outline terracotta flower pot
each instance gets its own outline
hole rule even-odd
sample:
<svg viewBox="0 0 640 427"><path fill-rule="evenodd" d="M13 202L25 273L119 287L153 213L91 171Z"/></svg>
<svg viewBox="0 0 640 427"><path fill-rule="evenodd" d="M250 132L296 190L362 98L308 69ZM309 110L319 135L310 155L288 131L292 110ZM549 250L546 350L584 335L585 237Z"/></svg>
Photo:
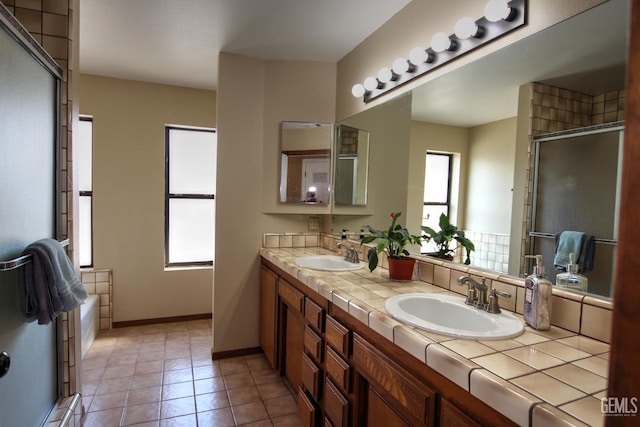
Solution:
<svg viewBox="0 0 640 427"><path fill-rule="evenodd" d="M388 258L389 268L389 275L390 279L397 280L412 280L414 267L416 260L412 258Z"/></svg>

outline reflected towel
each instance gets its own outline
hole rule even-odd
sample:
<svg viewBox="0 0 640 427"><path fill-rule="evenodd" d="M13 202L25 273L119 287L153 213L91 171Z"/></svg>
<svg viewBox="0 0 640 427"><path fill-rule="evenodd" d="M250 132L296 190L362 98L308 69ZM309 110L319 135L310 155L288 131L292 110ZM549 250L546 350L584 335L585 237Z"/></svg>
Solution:
<svg viewBox="0 0 640 427"><path fill-rule="evenodd" d="M583 237L584 233L575 231L564 231L557 235L556 236L556 251L554 259L554 264L557 270L566 270L567 265L570 263L570 255L572 252L575 256L576 261L579 259Z"/></svg>
<svg viewBox="0 0 640 427"><path fill-rule="evenodd" d="M19 283L21 299L21 309L24 317L31 322L37 318L39 324L46 324L50 322L62 312L70 311L84 302L87 297L86 289L77 276L72 264L59 242L53 239L43 239L29 245L23 253L32 255L32 262L23 267L19 275Z"/></svg>

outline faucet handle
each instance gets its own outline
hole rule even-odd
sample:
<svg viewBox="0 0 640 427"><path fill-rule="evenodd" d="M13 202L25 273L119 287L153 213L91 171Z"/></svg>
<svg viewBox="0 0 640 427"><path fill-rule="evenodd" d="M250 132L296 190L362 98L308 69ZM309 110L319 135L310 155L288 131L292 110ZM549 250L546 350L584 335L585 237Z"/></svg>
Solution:
<svg viewBox="0 0 640 427"><path fill-rule="evenodd" d="M508 292L498 290L493 288L490 293L489 300L486 309L487 312L495 314L499 314L501 311L499 304L498 296L506 297L507 298L511 298L511 294Z"/></svg>

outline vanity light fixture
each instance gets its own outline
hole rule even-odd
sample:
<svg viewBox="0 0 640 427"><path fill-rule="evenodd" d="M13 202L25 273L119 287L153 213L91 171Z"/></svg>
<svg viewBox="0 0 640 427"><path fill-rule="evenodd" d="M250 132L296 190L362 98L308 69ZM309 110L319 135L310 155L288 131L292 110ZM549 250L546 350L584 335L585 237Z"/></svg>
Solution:
<svg viewBox="0 0 640 427"><path fill-rule="evenodd" d="M374 77L369 76L365 79L364 83L364 87L367 91L371 91L373 90L382 88L384 86Z"/></svg>
<svg viewBox="0 0 640 427"><path fill-rule="evenodd" d="M358 83L358 84L353 85L352 90L352 95L357 98L364 96L366 92L366 89L365 89L363 84Z"/></svg>
<svg viewBox="0 0 640 427"><path fill-rule="evenodd" d="M484 9L484 16L474 21L471 17L462 17L456 22L454 34L448 35L442 31L432 35L430 48L418 47L411 50L408 60L400 57L393 61L391 69L384 67L378 71L377 78L369 77L362 83L355 84L352 88L352 95L358 98L363 97L364 102L368 102L467 53L488 43L526 24L527 12L527 0L488 0Z"/></svg>
<svg viewBox="0 0 640 427"><path fill-rule="evenodd" d="M417 66L423 63L427 62L429 63L433 61L435 55L429 52L421 47L417 47L412 49L409 55L409 60L411 64Z"/></svg>
<svg viewBox="0 0 640 427"><path fill-rule="evenodd" d="M410 73L416 68L405 59L403 58L398 58L393 62L392 67L393 72L399 75L401 75L405 73Z"/></svg>
<svg viewBox="0 0 640 427"><path fill-rule="evenodd" d="M433 35L431 39L431 47L435 52L440 53L446 51L451 51L455 50L456 46L455 41L450 38L446 33L442 32L438 32Z"/></svg>
<svg viewBox="0 0 640 427"><path fill-rule="evenodd" d="M480 37L482 33L482 28L477 25L475 21L471 18L467 17L463 17L458 20L455 26L454 34L461 40L466 39L473 37Z"/></svg>
<svg viewBox="0 0 640 427"><path fill-rule="evenodd" d="M388 83L388 82L397 80L398 76L399 75L395 73L390 69L386 67L380 69L378 73L378 81L384 84Z"/></svg>
<svg viewBox="0 0 640 427"><path fill-rule="evenodd" d="M513 10L508 4L507 0L489 0L486 5L484 9L485 18L491 22L497 22L503 20L508 21L513 18Z"/></svg>

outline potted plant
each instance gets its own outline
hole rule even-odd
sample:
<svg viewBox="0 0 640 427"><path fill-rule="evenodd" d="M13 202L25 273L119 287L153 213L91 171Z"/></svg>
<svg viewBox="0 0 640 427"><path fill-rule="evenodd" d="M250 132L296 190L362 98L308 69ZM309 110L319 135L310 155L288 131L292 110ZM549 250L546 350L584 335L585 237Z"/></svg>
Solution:
<svg viewBox="0 0 640 427"><path fill-rule="evenodd" d="M389 278L399 280L411 280L415 263L415 259L408 257L409 253L405 246L409 244L420 244L421 238L420 236L411 235L406 228L397 223L398 218L401 216L401 212L389 214L392 221L388 230L377 230L368 225L366 227L371 234L360 239L363 244L377 241L377 246L370 248L367 254L370 272L377 267L379 259L378 254L384 251L387 255L389 263Z"/></svg>
<svg viewBox="0 0 640 427"><path fill-rule="evenodd" d="M427 241L432 240L436 245L437 251L427 255L449 260L453 260L453 256L457 248L464 247L466 254L465 264L470 264L470 253L475 250L474 244L465 236L463 230L458 230L456 226L451 224L447 215L443 213L439 218L439 224L440 230L436 232L433 228L425 226L420 227L425 234L421 237ZM457 241L457 245L451 249L450 244L453 240Z"/></svg>

